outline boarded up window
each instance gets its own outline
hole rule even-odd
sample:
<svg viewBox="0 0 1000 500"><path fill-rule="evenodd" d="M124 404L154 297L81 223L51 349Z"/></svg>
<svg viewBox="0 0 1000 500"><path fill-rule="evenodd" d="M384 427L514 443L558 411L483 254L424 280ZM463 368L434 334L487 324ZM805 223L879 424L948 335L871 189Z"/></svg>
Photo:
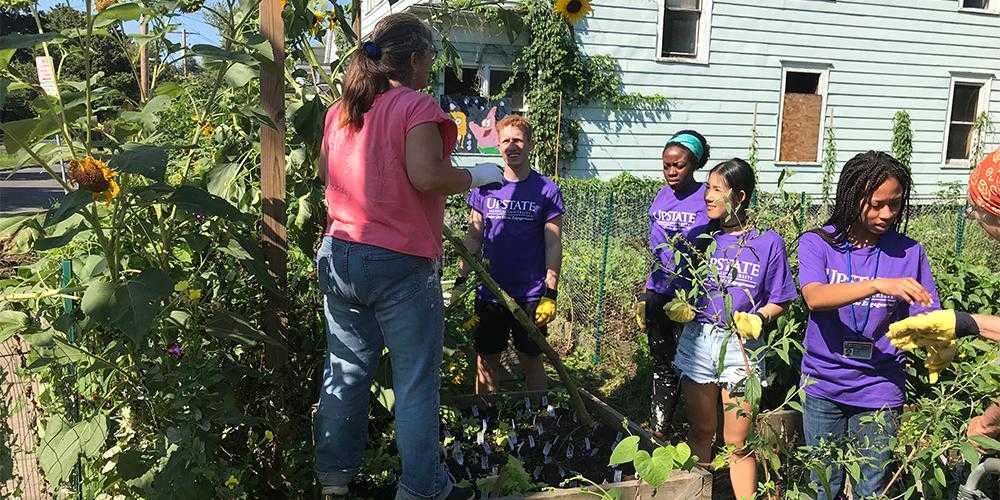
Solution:
<svg viewBox="0 0 1000 500"><path fill-rule="evenodd" d="M982 85L973 83L955 83L952 94L952 102L949 126L948 143L946 157L946 161L957 160L965 160L969 159L972 140L972 132L973 124L979 112L979 104Z"/></svg>
<svg viewBox="0 0 1000 500"><path fill-rule="evenodd" d="M818 149L821 125L823 97L820 92L820 73L795 72L789 71L785 77L785 87L782 94L782 112L779 162L818 162Z"/></svg>
<svg viewBox="0 0 1000 500"><path fill-rule="evenodd" d="M699 25L702 13L702 0L665 0L661 57L696 57L698 50Z"/></svg>

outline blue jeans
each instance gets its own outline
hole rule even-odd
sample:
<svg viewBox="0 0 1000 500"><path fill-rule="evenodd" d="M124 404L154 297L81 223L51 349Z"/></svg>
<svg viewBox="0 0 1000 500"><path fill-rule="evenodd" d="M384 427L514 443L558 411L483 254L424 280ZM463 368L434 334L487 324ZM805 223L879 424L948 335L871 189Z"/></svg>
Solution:
<svg viewBox="0 0 1000 500"><path fill-rule="evenodd" d="M384 347L388 347L391 364L395 404L396 441L402 464L402 474L396 496L397 500L445 498L453 487L440 459L439 428L439 398L443 335L443 304L437 265L430 259L407 255L377 247L325 237L317 257L318 275L324 302L328 353L317 411L314 418L315 468L318 481L325 486L346 486L359 471L366 445L371 384Z"/></svg>
<svg viewBox="0 0 1000 500"><path fill-rule="evenodd" d="M889 442L897 433L901 408L897 407L878 410L847 405L816 397L807 394L803 410L803 423L806 445L817 446L823 441L832 441L842 448L845 443L852 443L866 460L860 464L860 479L853 489L854 498L865 498L881 494L891 475ZM830 476L829 495L816 472L811 473L811 480L819 485L816 500L836 499L844 487L845 471L834 466ZM866 417L873 417L878 411L882 414L881 422L861 422Z"/></svg>

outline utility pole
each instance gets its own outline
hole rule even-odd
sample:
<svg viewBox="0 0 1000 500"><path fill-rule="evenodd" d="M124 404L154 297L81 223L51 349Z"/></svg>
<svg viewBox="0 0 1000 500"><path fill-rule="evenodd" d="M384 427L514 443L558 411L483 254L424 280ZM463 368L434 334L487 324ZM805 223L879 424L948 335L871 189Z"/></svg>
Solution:
<svg viewBox="0 0 1000 500"><path fill-rule="evenodd" d="M186 28L182 28L182 48L183 52L182 67L182 71L184 76L188 76L188 68L189 64L188 55L188 50L187 33Z"/></svg>

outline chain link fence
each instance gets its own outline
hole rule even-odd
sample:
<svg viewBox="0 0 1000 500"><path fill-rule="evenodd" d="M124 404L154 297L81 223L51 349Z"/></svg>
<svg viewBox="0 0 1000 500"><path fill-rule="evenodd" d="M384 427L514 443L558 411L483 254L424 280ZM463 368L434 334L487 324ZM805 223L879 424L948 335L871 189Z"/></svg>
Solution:
<svg viewBox="0 0 1000 500"><path fill-rule="evenodd" d="M647 182L638 183L631 189L611 188L605 183L562 181L561 185L567 211L564 218L563 237L563 256L559 301L559 319L550 326L550 341L558 352L583 354L596 362L628 365L641 340L634 321L633 307L653 263L648 246L649 225L647 212L658 186ZM976 222L967 218L965 200L962 196L913 198L911 202L906 233L924 246L933 262L953 254L960 255L966 263L1000 270L1000 242L991 239ZM778 231L784 238L794 259L795 240L802 232L819 226L826 221L828 210L820 200L801 193L764 193L754 203L758 208L757 219ZM448 221L452 228L464 230L467 226L468 207L457 203L450 207ZM457 260L446 249L445 266L454 265Z"/></svg>

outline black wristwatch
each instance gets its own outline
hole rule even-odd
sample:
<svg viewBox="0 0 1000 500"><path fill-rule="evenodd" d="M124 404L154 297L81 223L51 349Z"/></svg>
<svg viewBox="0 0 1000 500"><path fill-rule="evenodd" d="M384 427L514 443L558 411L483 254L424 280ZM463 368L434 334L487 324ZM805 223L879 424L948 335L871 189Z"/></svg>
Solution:
<svg viewBox="0 0 1000 500"><path fill-rule="evenodd" d="M551 289L553 288L546 287L546 288L543 294L543 297L548 298L556 301L558 293L556 289Z"/></svg>

